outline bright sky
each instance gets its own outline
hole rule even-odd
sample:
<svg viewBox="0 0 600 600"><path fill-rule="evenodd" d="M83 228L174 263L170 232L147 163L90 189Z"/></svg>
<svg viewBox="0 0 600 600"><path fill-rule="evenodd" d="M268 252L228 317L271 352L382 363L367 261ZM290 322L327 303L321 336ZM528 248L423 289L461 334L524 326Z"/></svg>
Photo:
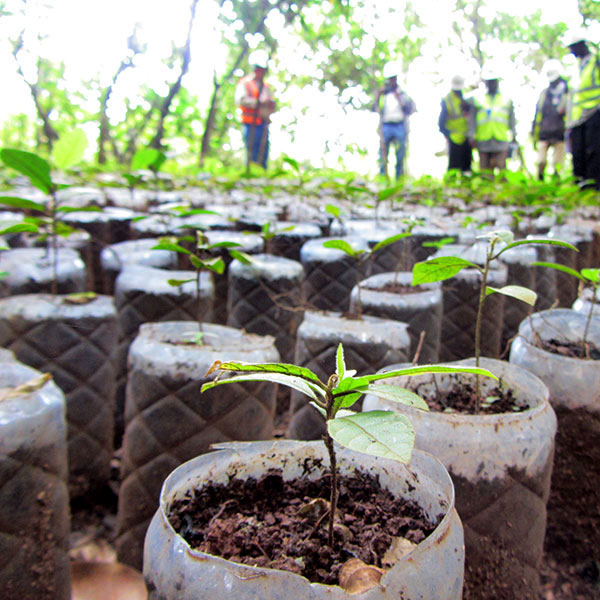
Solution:
<svg viewBox="0 0 600 600"><path fill-rule="evenodd" d="M43 41L43 52L54 60L64 60L68 79L75 82L99 74L104 82L112 76L125 52L127 38L137 21L142 25L141 39L150 40L149 51L137 68L127 72L124 88L126 94L143 81L159 88L163 74L156 67L156 59L168 54L171 41L183 42L191 0L169 0L167 9L164 0L28 0L33 10L25 24L29 30L45 31L49 37ZM278 90L280 102L291 104L277 113L272 124L272 155L287 154L299 160L309 159L317 166L325 165L375 173L377 157L377 115L366 111L343 114L334 95L323 94L311 88L300 89L292 83ZM418 111L411 119L411 132L408 168L412 175L427 173L438 175L445 169L446 158L435 158L434 153L443 148L443 139L437 130L440 99L448 92L444 74L449 81L458 59L450 49L446 54L446 65L435 59L436 46L433 41L425 46L423 56L412 64L403 82L407 91L415 100ZM215 29L215 3L200 0L193 38L192 62L186 85L207 104L211 90L212 68L222 69L225 54L219 50L218 35ZM0 100L0 121L28 106L33 109L27 88L16 74L7 39L15 30L8 31L7 19L1 19L0 27L0 73L6 92ZM518 16L540 9L548 23L562 21L572 28L581 22L576 0L564 0L555 3L544 0L488 0L489 5ZM538 86L525 90L515 87L518 65L511 65L502 82L502 91L515 99L521 142L526 142L537 96L546 83L538 77ZM430 40L445 35L453 2L445 0L420 0L414 4L431 33ZM293 72L307 70L306 66L299 64L297 43L282 34L277 58ZM389 20L372 23L376 33L385 39L393 38L396 24ZM345 146L356 145L368 149L367 157L344 155L342 165L340 159ZM291 138L281 127L293 117L297 117L299 124L295 138ZM26 40L26 48L37 50L38 42L33 36ZM377 0L377 6L386 3L399 4L394 0ZM118 110L119 96L112 99L113 110ZM44 9L43 4L51 4L51 9ZM241 135L236 144L241 146Z"/></svg>

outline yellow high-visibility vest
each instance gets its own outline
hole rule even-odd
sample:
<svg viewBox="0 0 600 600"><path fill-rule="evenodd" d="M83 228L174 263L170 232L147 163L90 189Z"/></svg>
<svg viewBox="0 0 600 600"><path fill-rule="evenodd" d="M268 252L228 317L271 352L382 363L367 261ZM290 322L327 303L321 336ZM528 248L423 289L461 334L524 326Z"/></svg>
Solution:
<svg viewBox="0 0 600 600"><path fill-rule="evenodd" d="M597 55L591 57L581 72L579 84L573 93L569 104L568 117L568 127L572 127L577 125L586 120L587 117L600 107L600 59Z"/></svg>
<svg viewBox="0 0 600 600"><path fill-rule="evenodd" d="M492 139L499 141L508 142L511 138L509 118L510 114L510 102L506 100L498 93L493 96L486 94L477 102L476 125L475 139L478 142L488 141Z"/></svg>
<svg viewBox="0 0 600 600"><path fill-rule="evenodd" d="M449 132L449 136L452 142L458 145L462 144L466 141L468 128L468 119L463 115L462 108L462 100L455 93L451 92L444 98L445 105L448 115L446 122L446 127Z"/></svg>

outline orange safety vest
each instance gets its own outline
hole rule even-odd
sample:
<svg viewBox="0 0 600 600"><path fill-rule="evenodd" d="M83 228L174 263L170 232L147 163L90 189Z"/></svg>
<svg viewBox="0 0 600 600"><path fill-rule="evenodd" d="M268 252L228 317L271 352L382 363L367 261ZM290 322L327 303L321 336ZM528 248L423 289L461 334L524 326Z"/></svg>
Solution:
<svg viewBox="0 0 600 600"><path fill-rule="evenodd" d="M253 124L257 125L262 124L263 120L258 114L256 108L240 106L242 114L242 123L247 124ZM247 96L258 99L259 95L259 87L256 81L252 75L245 75L240 82L244 84ZM265 82L263 84L263 89L267 87Z"/></svg>

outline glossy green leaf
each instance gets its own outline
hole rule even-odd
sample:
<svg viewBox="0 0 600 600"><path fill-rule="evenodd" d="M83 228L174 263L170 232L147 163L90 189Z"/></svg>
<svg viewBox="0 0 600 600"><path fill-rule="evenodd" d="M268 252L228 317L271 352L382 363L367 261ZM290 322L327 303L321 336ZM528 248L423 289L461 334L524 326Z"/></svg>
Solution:
<svg viewBox="0 0 600 600"><path fill-rule="evenodd" d="M54 185L51 178L50 169L50 165L43 159L32 153L13 149L1 149L0 156L5 165L14 169L28 178L32 185L47 194L51 194L54 189Z"/></svg>
<svg viewBox="0 0 600 600"><path fill-rule="evenodd" d="M229 253L232 259L238 260L240 262L247 265L252 263L252 257L248 254L247 253L235 250L231 250Z"/></svg>
<svg viewBox="0 0 600 600"><path fill-rule="evenodd" d="M83 157L88 144L87 138L84 132L79 129L75 129L60 136L58 140L54 144L51 155L51 160L55 167L65 170L75 165L81 161Z"/></svg>
<svg viewBox="0 0 600 600"><path fill-rule="evenodd" d="M207 249L220 248L229 248L240 247L241 245L240 243L229 241L221 241L223 242L218 242L207 246Z"/></svg>
<svg viewBox="0 0 600 600"><path fill-rule="evenodd" d="M225 270L225 263L221 257L217 257L202 261L202 268L206 269L212 272L219 274L223 274Z"/></svg>
<svg viewBox="0 0 600 600"><path fill-rule="evenodd" d="M336 353L336 374L340 383L344 379L346 371L344 356L343 347L341 343L339 343Z"/></svg>
<svg viewBox="0 0 600 600"><path fill-rule="evenodd" d="M288 164L298 173L300 173L300 166L298 161L288 156L283 156L282 160L283 162Z"/></svg>
<svg viewBox="0 0 600 600"><path fill-rule="evenodd" d="M74 207L66 206L60 206L55 209L59 212L63 213L84 212L101 212L102 208L95 206Z"/></svg>
<svg viewBox="0 0 600 600"><path fill-rule="evenodd" d="M332 204L327 204L325 207L325 211L332 215L334 217L339 219L342 213L342 211L339 207Z"/></svg>
<svg viewBox="0 0 600 600"><path fill-rule="evenodd" d="M366 392L382 399L399 403L426 411L430 410L427 404L420 396L404 387L382 384L368 385Z"/></svg>
<svg viewBox="0 0 600 600"><path fill-rule="evenodd" d="M352 450L379 457L392 459L407 463L410 459L415 437L414 429L406 416L398 413L386 411L371 411L342 417L327 421L327 429L332 438L340 444Z"/></svg>
<svg viewBox="0 0 600 600"><path fill-rule="evenodd" d="M474 268L480 270L479 266L462 258L451 256L440 257L417 263L413 266L413 275L412 286L416 285L441 281L451 278L465 268Z"/></svg>
<svg viewBox="0 0 600 600"><path fill-rule="evenodd" d="M516 285L508 285L501 288L486 287L486 296L495 293L500 293L500 294L518 299L532 306L534 306L537 299L537 295L534 291L524 287Z"/></svg>
<svg viewBox="0 0 600 600"><path fill-rule="evenodd" d="M134 155L131 162L131 170L136 171L142 169L147 169L151 167L155 161L158 161L160 157L160 151L154 148L144 148L137 151Z"/></svg>
<svg viewBox="0 0 600 600"><path fill-rule="evenodd" d="M498 378L487 369L474 367L460 366L447 366L440 363L435 365L427 365L404 368L383 373L379 373L371 375L362 376L360 379L368 385L372 382L394 377L419 375L432 373L465 374L470 374L490 377L497 380Z"/></svg>

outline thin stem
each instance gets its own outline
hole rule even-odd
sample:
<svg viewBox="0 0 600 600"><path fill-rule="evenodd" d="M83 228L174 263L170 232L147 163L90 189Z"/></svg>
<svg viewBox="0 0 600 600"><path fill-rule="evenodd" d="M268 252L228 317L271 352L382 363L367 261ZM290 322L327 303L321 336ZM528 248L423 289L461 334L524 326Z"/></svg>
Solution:
<svg viewBox="0 0 600 600"><path fill-rule="evenodd" d="M592 317L594 308L596 304L596 293L597 289L594 285L592 288L592 297L590 309L587 316L586 323L583 335L583 345L584 351L587 347L587 337L589 332L589 328L591 324Z"/></svg>
<svg viewBox="0 0 600 600"><path fill-rule="evenodd" d="M476 321L475 338L475 356L476 366L478 369L480 365L481 343L481 329L483 306L486 295L486 288L490 261L493 250L493 243L492 246L486 254L486 258L484 267L482 271L482 279L480 288L479 301ZM478 415L480 408L481 384L480 376L476 374L476 402L475 411Z"/></svg>
<svg viewBox="0 0 600 600"><path fill-rule="evenodd" d="M333 440L326 430L324 440L329 455L330 463L330 472L331 476L330 485L330 502L328 532L328 544L333 551L333 543L334 523L337 506L338 494L338 481L337 462ZM334 411L334 399L332 391L337 383L337 377L332 376L328 383L326 394L326 412L327 420L335 418Z"/></svg>
<svg viewBox="0 0 600 600"><path fill-rule="evenodd" d="M51 258L52 270L51 294L56 295L58 291L58 246L57 223L56 215L57 201L56 192L53 190L52 195L50 208L51 230L51 242L52 256Z"/></svg>

